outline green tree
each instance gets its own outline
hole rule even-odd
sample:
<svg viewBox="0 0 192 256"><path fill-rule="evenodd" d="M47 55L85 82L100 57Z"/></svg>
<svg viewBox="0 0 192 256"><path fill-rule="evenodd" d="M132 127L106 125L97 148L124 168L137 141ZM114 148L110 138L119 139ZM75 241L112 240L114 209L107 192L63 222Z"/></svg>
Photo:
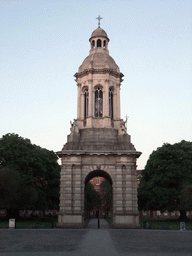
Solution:
<svg viewBox="0 0 192 256"><path fill-rule="evenodd" d="M111 210L112 204L112 189L111 185L107 179L104 179L101 184L100 186L101 190L102 204L103 205L104 205L106 210L109 211Z"/></svg>
<svg viewBox="0 0 192 256"><path fill-rule="evenodd" d="M86 185L86 200L87 210L91 211L95 207L100 207L101 203L101 199L99 194L94 188L93 186L89 181Z"/></svg>
<svg viewBox="0 0 192 256"><path fill-rule="evenodd" d="M8 213L8 217L13 217L18 218L19 214L18 210L21 209L27 208L27 209L31 208L34 203L36 202L37 198L37 192L33 183L27 179L27 177L18 172L12 168L5 167L0 169L0 207L4 209L7 209Z"/></svg>
<svg viewBox="0 0 192 256"><path fill-rule="evenodd" d="M25 139L16 134L5 134L0 140L0 173L2 178L7 179L10 177L10 185L5 192L5 188L1 184L0 191L4 191L7 201L6 208L9 209L18 208L16 209L26 208L41 209L41 210L58 208L59 198L59 189L60 167L57 162L57 156L54 152L32 144L29 139ZM33 200L27 195L27 187L31 192ZM15 201L11 200L13 192L11 191L15 189ZM0 206L2 208L4 204L0 201L2 203ZM14 183L14 178L17 181Z"/></svg>
<svg viewBox="0 0 192 256"><path fill-rule="evenodd" d="M151 154L145 168L142 172L142 177L139 185L138 192L138 202L140 210L151 210L172 211L176 210L180 211L181 215L181 219L186 219L186 211L191 209L191 199L189 191L191 191L192 179L192 142L188 142L183 140L179 143L172 144L165 144L159 148Z"/></svg>

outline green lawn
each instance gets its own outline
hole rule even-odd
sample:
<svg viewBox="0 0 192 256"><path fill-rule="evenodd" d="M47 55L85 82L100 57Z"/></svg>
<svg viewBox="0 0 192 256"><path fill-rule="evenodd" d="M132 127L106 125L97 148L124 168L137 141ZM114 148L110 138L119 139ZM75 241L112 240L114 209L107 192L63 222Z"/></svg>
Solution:
<svg viewBox="0 0 192 256"><path fill-rule="evenodd" d="M140 224L142 228L145 224L145 228L152 229L162 229L166 230L167 229L172 230L176 230L180 229L180 221L176 219L170 219L152 218L140 218ZM186 228L187 230L191 230L192 228L192 220L188 220L190 221L185 222Z"/></svg>
<svg viewBox="0 0 192 256"><path fill-rule="evenodd" d="M16 221L16 228L48 228L52 228L56 227L57 223L57 218L51 219L42 219L38 218L40 219L26 220L20 220ZM0 228L8 228L9 226L9 221L5 220L0 220Z"/></svg>
<svg viewBox="0 0 192 256"><path fill-rule="evenodd" d="M172 219L150 218L140 218L140 224L142 228L145 223L145 228L149 229L153 229L172 230L179 230L180 228L180 221L176 219ZM16 222L16 228L27 228L34 229L43 228L43 229L56 227L57 223L57 218L49 219L48 218L42 219L38 218L40 219L26 220L20 220ZM9 222L5 220L0 220L0 228L8 228L9 226ZM190 221L185 222L187 231L188 230L192 230L192 220L188 220ZM110 223L111 219L109 218L104 219ZM88 223L89 219L87 219Z"/></svg>

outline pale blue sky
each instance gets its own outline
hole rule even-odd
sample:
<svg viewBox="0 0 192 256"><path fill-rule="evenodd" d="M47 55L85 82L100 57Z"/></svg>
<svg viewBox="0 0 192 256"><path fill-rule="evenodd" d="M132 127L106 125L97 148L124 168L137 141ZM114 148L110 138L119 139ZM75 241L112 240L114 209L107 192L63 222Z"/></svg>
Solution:
<svg viewBox="0 0 192 256"><path fill-rule="evenodd" d="M143 169L151 152L164 143L175 143L183 140L192 141L192 23L192 0L186 0L89 0L0 0L1 28L1 51L0 102L1 114L0 137L7 133L16 133L23 137L28 138L34 143L50 150L60 151L70 131L70 120L76 119L77 105L77 87L73 77L84 59L89 53L89 39L92 33L97 27L97 16L102 15L101 26L107 33L110 39L109 46L109 51L125 77L121 87L121 118L128 114L128 132L137 150L143 152L138 161L138 169Z"/></svg>

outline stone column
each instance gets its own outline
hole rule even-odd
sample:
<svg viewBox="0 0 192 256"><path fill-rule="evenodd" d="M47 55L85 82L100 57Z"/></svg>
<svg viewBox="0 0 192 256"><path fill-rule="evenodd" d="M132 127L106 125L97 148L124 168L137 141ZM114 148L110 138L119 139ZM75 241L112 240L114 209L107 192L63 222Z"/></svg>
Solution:
<svg viewBox="0 0 192 256"><path fill-rule="evenodd" d="M92 118L94 114L93 113L94 99L93 84L93 80L91 79L88 80L89 88L89 101L88 112L88 116L86 122L87 120L86 124L87 128L91 128L93 126L92 121L93 123L93 119Z"/></svg>
<svg viewBox="0 0 192 256"><path fill-rule="evenodd" d="M84 118L84 103L85 97L84 99L84 94L81 89L80 96L80 103L81 101L80 110L80 119L83 120Z"/></svg>
<svg viewBox="0 0 192 256"><path fill-rule="evenodd" d="M94 94L93 89L93 80L91 79L88 80L89 86L89 111L88 116L91 117L93 116L93 109L94 103L93 100L94 102L93 92Z"/></svg>
<svg viewBox="0 0 192 256"><path fill-rule="evenodd" d="M109 81L107 78L105 81L105 86L103 92L103 117L109 117Z"/></svg>
<svg viewBox="0 0 192 256"><path fill-rule="evenodd" d="M72 195L73 188L72 179L72 167L71 165L67 165L66 167L65 184L65 213L70 214L72 214L72 202L73 204Z"/></svg>
<svg viewBox="0 0 192 256"><path fill-rule="evenodd" d="M123 199L122 194L122 173L121 166L118 165L116 168L115 179L115 185L114 204L115 204L114 207L116 215L121 214L122 214L123 207L122 206Z"/></svg>
<svg viewBox="0 0 192 256"><path fill-rule="evenodd" d="M123 207L123 214L125 214L126 210L126 168L124 164L122 167L122 193Z"/></svg>
<svg viewBox="0 0 192 256"><path fill-rule="evenodd" d="M126 206L125 204L126 209L126 213L130 214L131 212L132 214L132 207L133 209L132 204L132 180L131 171L131 167L132 166L128 165L126 167L126 178L125 176L126 184Z"/></svg>
<svg viewBox="0 0 192 256"><path fill-rule="evenodd" d="M64 202L65 204L65 168L62 164L61 170L60 185L60 212L64 213L65 207Z"/></svg>
<svg viewBox="0 0 192 256"><path fill-rule="evenodd" d="M80 119L81 117L81 84L77 83L79 84L77 84L78 88L77 103L77 119Z"/></svg>
<svg viewBox="0 0 192 256"><path fill-rule="evenodd" d="M134 165L131 167L132 171L131 169L132 183L132 194L133 208L133 212L137 213L138 212L137 199L137 188L136 183L137 185L136 180L136 166Z"/></svg>
<svg viewBox="0 0 192 256"><path fill-rule="evenodd" d="M82 213L82 208L81 201L82 191L81 186L82 188L81 179L81 166L79 165L77 165L75 169L74 178L74 191L73 198L74 202L73 209L73 214L81 215Z"/></svg>
<svg viewBox="0 0 192 256"><path fill-rule="evenodd" d="M116 105L114 105L116 108L116 119L119 120L120 118L120 84L117 84L116 87Z"/></svg>
<svg viewBox="0 0 192 256"><path fill-rule="evenodd" d="M117 89L119 88L115 87L115 89L113 93L113 116L114 120L117 120Z"/></svg>

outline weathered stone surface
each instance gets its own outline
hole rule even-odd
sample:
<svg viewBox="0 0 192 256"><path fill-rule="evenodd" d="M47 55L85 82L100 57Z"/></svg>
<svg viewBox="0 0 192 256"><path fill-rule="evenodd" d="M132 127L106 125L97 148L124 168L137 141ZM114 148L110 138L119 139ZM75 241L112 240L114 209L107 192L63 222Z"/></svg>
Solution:
<svg viewBox="0 0 192 256"><path fill-rule="evenodd" d="M111 128L86 128L88 129L83 129L79 131L79 136L75 136L74 138L70 138L66 144L64 145L63 150L77 150L96 151L106 151L127 150L135 150L134 146L131 144L130 139L130 135L126 134L120 135L118 135L118 130Z"/></svg>
<svg viewBox="0 0 192 256"><path fill-rule="evenodd" d="M61 159L60 202L60 209L58 227L83 227L86 213L85 210L85 186L88 181L94 177L102 176L110 181L113 193L112 227L137 227L138 223L136 180L136 159L142 154L137 151L131 141L130 135L127 134L126 122L120 118L120 86L123 76L115 62L109 55L108 48L108 44L109 40L105 31L101 29L97 29L92 35L90 39L91 48L89 56L83 62L78 71L75 75L78 88L77 117L71 124L71 132L67 138L67 142L63 147L62 151L58 152L58 155ZM95 96L100 93L99 99ZM100 113L99 117L96 113Z"/></svg>

